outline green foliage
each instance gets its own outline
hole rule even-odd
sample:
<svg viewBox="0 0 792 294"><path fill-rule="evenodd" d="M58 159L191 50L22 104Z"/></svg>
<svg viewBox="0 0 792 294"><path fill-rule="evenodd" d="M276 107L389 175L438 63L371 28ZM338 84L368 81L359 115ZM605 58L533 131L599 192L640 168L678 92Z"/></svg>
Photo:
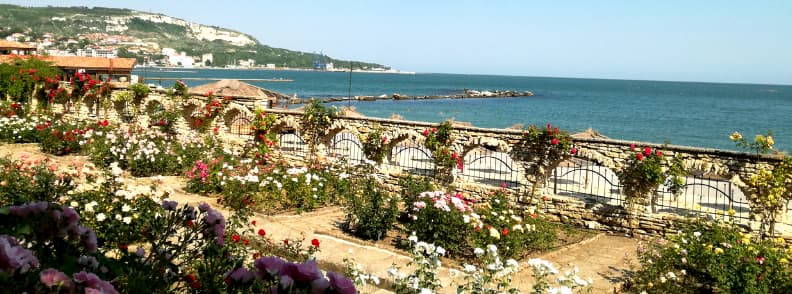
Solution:
<svg viewBox="0 0 792 294"><path fill-rule="evenodd" d="M789 251L783 249L784 240L754 242L749 235L742 234L734 224L725 224L711 223L704 220L687 224L678 234L670 235L665 239L653 240L639 244L638 257L641 267L630 279L628 286L629 292L636 293L644 291L655 293L787 293L792 287L792 271L789 266Z"/></svg>
<svg viewBox="0 0 792 294"><path fill-rule="evenodd" d="M61 70L46 62L36 58L16 58L8 62L0 64L0 98L8 99L19 102L29 102L31 97L35 94L37 89L41 89L47 80L57 80ZM44 98L41 94L39 98Z"/></svg>
<svg viewBox="0 0 792 294"><path fill-rule="evenodd" d="M354 180L354 187L357 187L351 193L347 195L346 204L347 212L345 220L345 229L351 232L360 238L378 240L384 238L386 234L393 226L398 213L398 198L389 194L387 189L374 178L370 176L364 176L364 178L358 180Z"/></svg>
<svg viewBox="0 0 792 294"><path fill-rule="evenodd" d="M662 151L658 150L653 150L648 146L640 150L628 160L626 165L622 170L618 172L619 179L625 196L625 201L628 206L641 205L649 205L654 206L657 199L656 192L660 185L668 181L671 191L675 194L680 193L684 183L683 177L686 173L682 165L681 158L677 157L667 160ZM663 166L670 166L665 171ZM635 151L635 145L630 146Z"/></svg>
<svg viewBox="0 0 792 294"><path fill-rule="evenodd" d="M27 202L42 201L54 201L66 195L70 190L74 188L72 177L64 174L56 169L58 164L49 160L38 162L27 159L19 160L13 160L6 158L0 158L0 207L12 205L19 205Z"/></svg>
<svg viewBox="0 0 792 294"><path fill-rule="evenodd" d="M169 134L173 134L176 132L175 128L175 124L181 115L180 111L177 109L169 107L165 107L159 111L154 111L150 116L149 125L158 127L162 132Z"/></svg>
<svg viewBox="0 0 792 294"><path fill-rule="evenodd" d="M546 128L540 129L533 125L523 132L522 140L512 149L519 152L512 154L515 158L529 162L536 163L530 172L533 177L531 193L531 198L536 197L539 186L543 185L549 177L553 170L563 161L567 159L576 153L576 149L572 148L572 139L568 132L559 129L548 123Z"/></svg>
<svg viewBox="0 0 792 294"><path fill-rule="evenodd" d="M129 90L134 94L134 98L136 101L136 103L139 103L143 98L147 97L150 91L149 87L143 84L139 83L136 83L129 86Z"/></svg>
<svg viewBox="0 0 792 294"><path fill-rule="evenodd" d="M252 128L253 130L254 140L256 147L256 153L255 155L257 159L262 158L268 158L272 147L277 143L278 137L273 129L277 119L275 115L270 113L266 113L265 109L261 108L256 108Z"/></svg>
<svg viewBox="0 0 792 294"><path fill-rule="evenodd" d="M185 99L189 98L189 91L188 87L183 81L179 80L177 80L174 84L172 91L173 90L172 96L173 94L174 98L180 98Z"/></svg>
<svg viewBox="0 0 792 294"><path fill-rule="evenodd" d="M12 143L35 143L39 142L39 129L43 128L48 122L50 118L42 115L29 113L27 107L23 106L17 102L4 101L0 103L0 141Z"/></svg>
<svg viewBox="0 0 792 294"><path fill-rule="evenodd" d="M362 150L366 158L380 164L391 150L388 147L388 138L383 135L383 128L380 126L376 126L373 131L367 134L364 138L359 138L362 142Z"/></svg>
<svg viewBox="0 0 792 294"><path fill-rule="evenodd" d="M40 148L45 152L56 155L65 155L73 153L79 153L83 147L80 143L82 136L86 130L86 124L81 122L75 123L57 123L45 128L39 130Z"/></svg>
<svg viewBox="0 0 792 294"><path fill-rule="evenodd" d="M470 249L469 236L473 228L471 222L469 214L472 210L466 203L461 194L450 195L440 191L433 192L423 192L417 197L415 202L405 204L410 220L405 226L408 232L414 232L418 239L445 248L450 255L463 256Z"/></svg>
<svg viewBox="0 0 792 294"><path fill-rule="evenodd" d="M792 198L792 158L784 155L780 163L775 166L772 170L762 168L748 179L747 185L743 184L740 185L746 195L753 213L759 214L761 218L761 229L763 236L767 235L772 236L775 234L775 226L777 215L785 209L787 204ZM749 142L738 132L733 133L730 137L738 146L754 152L756 155L768 153L772 150L774 143L772 135L772 131L768 131L766 135L758 134L755 137L753 142Z"/></svg>
<svg viewBox="0 0 792 294"><path fill-rule="evenodd" d="M442 246L424 242L417 238L414 234L407 239L410 241L412 260L406 265L414 268L413 272L408 275L399 272L399 268L394 264L388 272L394 280L393 287L395 293L402 294L435 293L443 287L439 278L438 274L441 263L439 258L444 255L446 251Z"/></svg>
<svg viewBox="0 0 792 294"><path fill-rule="evenodd" d="M409 175L406 177L401 178L397 181L400 188L400 197L404 203L409 204L415 202L419 194L426 191L435 191L436 189L435 185L432 182L431 178L427 177L423 177L417 176Z"/></svg>
<svg viewBox="0 0 792 294"><path fill-rule="evenodd" d="M521 211L509 202L507 190L498 190L488 198L484 204L476 208L476 213L479 217L484 227L478 226L473 236L473 246L483 248L490 244L496 245L500 250L502 257L520 259L528 253L540 250L545 250L551 247L556 239L557 233L556 227L537 213L535 208L526 211L525 216L521 216Z"/></svg>
<svg viewBox="0 0 792 294"><path fill-rule="evenodd" d="M426 129L423 133L426 139L424 144L426 148L432 152L432 157L435 164L435 178L441 182L450 183L453 179L451 175L452 169L455 167L461 170L463 169L462 158L459 157L455 150L451 149L454 141L451 134L453 129L450 121L445 121L436 128Z"/></svg>
<svg viewBox="0 0 792 294"><path fill-rule="evenodd" d="M751 142L746 139L738 132L734 132L730 137L731 140L736 143L737 146L754 152L757 154L765 154L769 152L773 149L774 144L774 140L772 136L772 131L769 129L766 135L758 134L755 137L753 142Z"/></svg>
<svg viewBox="0 0 792 294"><path fill-rule="evenodd" d="M117 247L136 243L144 240L139 233L143 228L151 227L162 198L166 198L168 196L155 189L130 189L124 184L119 182L109 173L102 174L89 176L89 183L81 184L76 191L72 191L70 198L71 205L81 213L83 223L95 229L100 243L106 242L108 246ZM116 199L113 201L106 201L106 199ZM111 168L118 169L117 165Z"/></svg>
<svg viewBox="0 0 792 294"><path fill-rule="evenodd" d="M683 191L684 187L686 183L684 178L687 174L687 171L684 167L682 156L679 153L672 158L668 164L668 169L666 173L668 177L665 184L669 187L669 191L676 197L680 195Z"/></svg>
<svg viewBox="0 0 792 294"><path fill-rule="evenodd" d="M327 135L333 119L337 116L337 109L334 107L327 107L320 102L319 100L313 99L310 104L305 107L301 124L302 128L301 131L308 145L309 154L312 159L316 159L316 149L320 139Z"/></svg>

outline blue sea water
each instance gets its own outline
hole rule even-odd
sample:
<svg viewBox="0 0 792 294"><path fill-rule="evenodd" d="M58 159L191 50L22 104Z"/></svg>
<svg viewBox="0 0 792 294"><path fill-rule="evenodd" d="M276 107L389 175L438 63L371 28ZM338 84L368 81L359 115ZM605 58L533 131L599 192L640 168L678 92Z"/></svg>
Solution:
<svg viewBox="0 0 792 294"><path fill-rule="evenodd" d="M792 151L792 86L770 85L587 79L447 74L424 74L406 75L363 73L352 73L352 95L389 96L395 93L407 95L441 95L461 93L463 89L530 91L536 95L530 97L487 99L455 99L358 102L335 102L340 106L352 105L364 115L385 118L398 114L409 120L436 122L451 118L481 127L504 128L517 124L545 125L549 122L562 128L574 132L592 128L611 138L712 148L737 149L727 136L737 130L748 138L772 129L777 149ZM205 77L222 78L291 79L295 81L278 83L250 82L255 85L290 95L295 94L300 97L331 97L348 96L350 73L337 72L194 69L172 72L167 70L147 69L133 72L143 77ZM211 81L187 81L190 86L207 83ZM163 86L170 86L174 81L162 81Z"/></svg>

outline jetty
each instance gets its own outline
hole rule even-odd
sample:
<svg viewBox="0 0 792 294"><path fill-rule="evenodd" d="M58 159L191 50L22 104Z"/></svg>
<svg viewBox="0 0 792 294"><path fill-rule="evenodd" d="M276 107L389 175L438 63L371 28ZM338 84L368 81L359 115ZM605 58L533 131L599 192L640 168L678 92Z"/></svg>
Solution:
<svg viewBox="0 0 792 294"><path fill-rule="evenodd" d="M147 80L162 81L167 80L198 81L217 81L227 79L227 78L198 77L187 78L168 77L145 77L144 80L149 81ZM292 82L295 80L289 79L278 78L268 79L262 79L244 78L239 79L235 79L235 80L247 82Z"/></svg>
<svg viewBox="0 0 792 294"><path fill-rule="evenodd" d="M379 96L365 96L343 97L337 97L325 98L319 99L323 102L335 102L352 100L357 101L397 100L418 100L441 99L454 99L477 98L497 98L520 97L529 97L535 95L529 91L503 91L499 90L489 91L483 91L464 89L462 93L458 94L444 95L435 95L413 96L396 93L389 95L384 94ZM294 98L289 99L289 104L298 104L307 103L315 98Z"/></svg>

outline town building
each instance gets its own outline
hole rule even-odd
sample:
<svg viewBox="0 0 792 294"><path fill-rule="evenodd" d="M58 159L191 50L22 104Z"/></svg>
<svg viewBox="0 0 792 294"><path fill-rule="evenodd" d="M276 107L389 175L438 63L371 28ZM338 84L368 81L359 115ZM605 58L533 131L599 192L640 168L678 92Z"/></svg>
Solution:
<svg viewBox="0 0 792 294"><path fill-rule="evenodd" d="M36 57L61 69L64 73L66 77L72 76L78 72L89 74L103 81L107 81L121 85L128 85L132 80L131 72L136 62L135 58L111 58L95 57L73 56L36 56ZM31 58L34 47L14 42L0 41L0 63L5 63L14 62L19 59Z"/></svg>
<svg viewBox="0 0 792 294"><path fill-rule="evenodd" d="M0 55L31 55L35 53L38 48L35 46L29 45L17 42L4 40L0 40Z"/></svg>

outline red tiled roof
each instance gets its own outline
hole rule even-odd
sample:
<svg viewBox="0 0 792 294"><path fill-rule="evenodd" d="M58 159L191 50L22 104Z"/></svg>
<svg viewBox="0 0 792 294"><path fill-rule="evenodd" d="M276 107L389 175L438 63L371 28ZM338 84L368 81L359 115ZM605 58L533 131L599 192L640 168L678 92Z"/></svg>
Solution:
<svg viewBox="0 0 792 294"><path fill-rule="evenodd" d="M33 50L37 49L36 46L29 45L17 42L15 42L4 40L0 40L0 48L7 49L26 49Z"/></svg>
<svg viewBox="0 0 792 294"><path fill-rule="evenodd" d="M58 67L68 69L90 69L94 70L99 69L103 69L126 70L131 71L137 60L133 58L113 58L91 57L67 56L38 56L38 58L44 61L49 62ZM28 58L31 56L8 55L0 56L0 62L4 63L12 60L15 58Z"/></svg>

